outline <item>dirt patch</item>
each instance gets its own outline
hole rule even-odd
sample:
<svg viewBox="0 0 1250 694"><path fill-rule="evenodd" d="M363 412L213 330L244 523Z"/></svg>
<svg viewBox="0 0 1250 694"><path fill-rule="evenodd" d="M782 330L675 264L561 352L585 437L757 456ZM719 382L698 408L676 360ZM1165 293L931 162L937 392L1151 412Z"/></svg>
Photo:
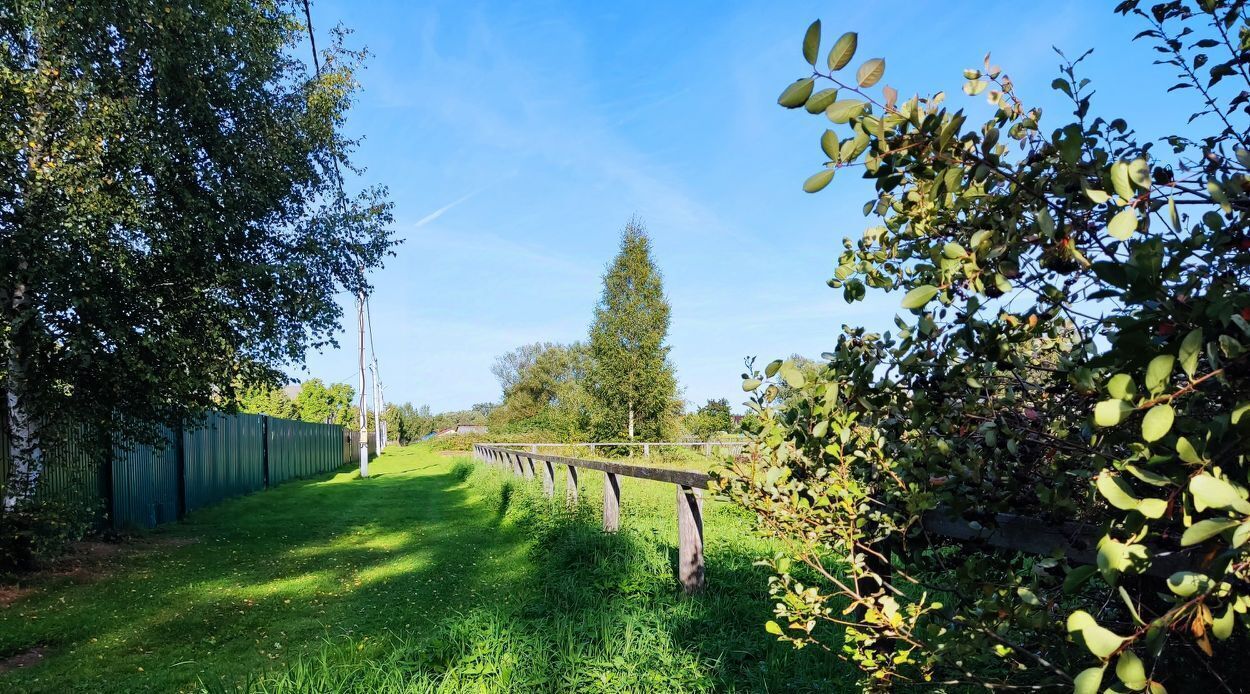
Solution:
<svg viewBox="0 0 1250 694"><path fill-rule="evenodd" d="M43 660L48 650L46 647L39 646L6 658L0 659L0 674L12 670L31 666Z"/></svg>
<svg viewBox="0 0 1250 694"><path fill-rule="evenodd" d="M113 573L125 559L148 552L175 548L197 543L199 539L195 537L179 536L151 536L135 538L120 542L90 540L73 543L69 553L49 561L33 572L21 575L16 583L0 583L0 608L7 608L18 600L35 591L37 587L52 580L68 580L75 583L86 583L101 579Z"/></svg>

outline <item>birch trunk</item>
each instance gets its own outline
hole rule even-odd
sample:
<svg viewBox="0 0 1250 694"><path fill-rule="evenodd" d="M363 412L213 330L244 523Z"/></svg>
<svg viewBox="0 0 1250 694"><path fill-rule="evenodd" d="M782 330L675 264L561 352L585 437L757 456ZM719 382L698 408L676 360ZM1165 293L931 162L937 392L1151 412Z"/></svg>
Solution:
<svg viewBox="0 0 1250 694"><path fill-rule="evenodd" d="M3 509L7 512L33 500L39 478L43 470L43 452L38 423L27 407L23 396L26 368L14 346L9 344L8 375L6 386L6 416L9 437L7 454L12 465L3 501Z"/></svg>
<svg viewBox="0 0 1250 694"><path fill-rule="evenodd" d="M632 403L631 402L628 412L628 438L630 441L634 441L635 431L635 411Z"/></svg>

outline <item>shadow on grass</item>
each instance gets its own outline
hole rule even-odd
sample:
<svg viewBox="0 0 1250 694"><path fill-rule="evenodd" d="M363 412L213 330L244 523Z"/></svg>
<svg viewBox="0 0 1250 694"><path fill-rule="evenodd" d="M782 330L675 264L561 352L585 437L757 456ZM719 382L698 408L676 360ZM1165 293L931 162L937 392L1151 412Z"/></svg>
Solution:
<svg viewBox="0 0 1250 694"><path fill-rule="evenodd" d="M0 657L44 645L50 656L33 668L0 674L0 689L11 691L177 691L190 687L229 688L328 638L375 641L426 630L456 610L470 609L492 595L513 593L525 547L520 529L499 529L492 509L479 502L454 471L431 475L438 463L382 473L363 484L341 475L328 479L294 482L193 514L188 520L158 534L198 536L199 542L174 551L137 557L113 575L92 584L52 586L0 614Z"/></svg>
<svg viewBox="0 0 1250 694"><path fill-rule="evenodd" d="M707 556L708 589L698 596L681 596L674 576L675 550L667 536L656 528L626 528L614 536L601 532L597 506L587 503L571 511L541 495L537 483L524 483L495 472L480 469L469 482L486 491L485 503L498 514L500 532L522 530L531 540L526 572L512 596L496 596L488 604L439 621L429 635L398 638L384 644L363 644L349 640L328 643L317 655L302 660L287 672L251 684L251 692L310 691L695 691L718 690L779 691L850 691L854 681L848 666L831 655L811 649L796 651L770 637L762 628L770 613L766 571L754 566L759 549L718 540Z"/></svg>

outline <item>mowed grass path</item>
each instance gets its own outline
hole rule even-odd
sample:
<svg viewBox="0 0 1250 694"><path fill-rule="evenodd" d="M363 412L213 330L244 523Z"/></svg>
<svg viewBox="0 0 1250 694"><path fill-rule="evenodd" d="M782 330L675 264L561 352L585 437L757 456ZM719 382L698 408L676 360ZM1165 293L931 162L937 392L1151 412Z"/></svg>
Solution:
<svg viewBox="0 0 1250 694"><path fill-rule="evenodd" d="M264 671L281 668L296 655L342 637L361 644L393 634L425 633L432 624L510 590L529 570L524 532L500 526L498 514L469 486L451 475L453 460L416 447L387 452L372 463L370 480L353 479L354 472L297 482L221 504L154 532L157 548L123 557L105 578L84 583L56 580L0 612L0 658L40 646L47 651L41 664L0 674L0 692L165 692L231 688Z"/></svg>

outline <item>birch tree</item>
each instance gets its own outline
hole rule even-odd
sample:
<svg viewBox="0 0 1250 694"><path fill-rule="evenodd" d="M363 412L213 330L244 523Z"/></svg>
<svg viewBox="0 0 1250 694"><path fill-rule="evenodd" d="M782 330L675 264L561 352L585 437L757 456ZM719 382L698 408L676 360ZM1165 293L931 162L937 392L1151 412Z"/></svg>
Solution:
<svg viewBox="0 0 1250 694"><path fill-rule="evenodd" d="M591 361L588 373L589 390L595 404L592 421L594 432L601 440L623 436L631 440L638 435L651 440L661 439L676 398L676 379L668 357L670 347L665 344L670 320L670 307L664 294L662 275L652 259L650 240L641 222L633 218L622 231L620 251L605 273L603 294L595 310L589 341Z"/></svg>
<svg viewBox="0 0 1250 694"><path fill-rule="evenodd" d="M152 435L156 425L190 421L217 402L235 402L240 386L280 382L279 366L302 360L307 349L331 344L341 315L335 292L367 289L365 271L379 266L391 247L390 204L381 188L344 196L339 173L350 174L353 141L341 133L363 54L345 49L340 31L320 55L320 72L297 57L309 54L301 4L252 0L208 0L197 2L15 0L0 4L0 263L0 364L13 464L3 503L7 511L32 498L44 465L43 452L59 417L137 438Z"/></svg>

